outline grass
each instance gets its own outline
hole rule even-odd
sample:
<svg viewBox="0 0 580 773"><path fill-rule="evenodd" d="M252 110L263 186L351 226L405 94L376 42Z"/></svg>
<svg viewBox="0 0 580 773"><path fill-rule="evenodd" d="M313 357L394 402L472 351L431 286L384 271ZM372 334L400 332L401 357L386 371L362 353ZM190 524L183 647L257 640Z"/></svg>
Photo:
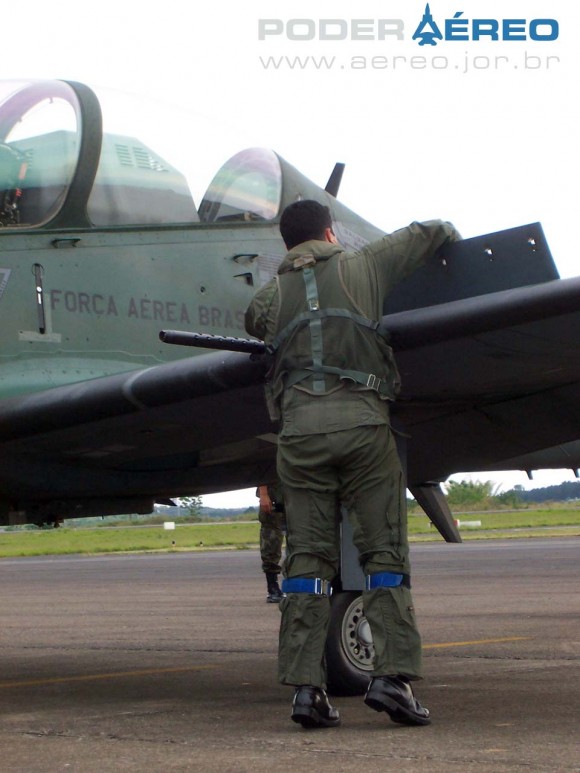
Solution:
<svg viewBox="0 0 580 773"><path fill-rule="evenodd" d="M0 533L0 557L60 554L94 554L99 553L207 549L228 547L241 548L259 544L259 522L243 523L230 523L180 525L174 530L165 530L161 527L117 527L109 529L81 529L61 528L52 530L18 531L7 533Z"/></svg>
<svg viewBox="0 0 580 773"><path fill-rule="evenodd" d="M63 554L92 554L122 552L200 550L225 548L242 549L259 546L259 523L255 522L227 522L178 525L175 530L166 530L161 527L116 527L111 529L65 528L51 530L0 532L0 557L6 557ZM473 539L565 535L580 536L580 509L557 509L551 510L520 510L511 512L455 514L456 519L468 521L481 521L481 528L461 530L463 539ZM409 515L409 532L411 541L441 540L438 532L430 525L426 515Z"/></svg>
<svg viewBox="0 0 580 773"><path fill-rule="evenodd" d="M537 509L497 512L478 512L454 513L454 518L464 522L481 521L481 530L492 530L521 529L570 526L580 526L580 509L558 509L549 509L543 510ZM409 515L409 534L416 534L429 531L429 525L428 518L424 515Z"/></svg>

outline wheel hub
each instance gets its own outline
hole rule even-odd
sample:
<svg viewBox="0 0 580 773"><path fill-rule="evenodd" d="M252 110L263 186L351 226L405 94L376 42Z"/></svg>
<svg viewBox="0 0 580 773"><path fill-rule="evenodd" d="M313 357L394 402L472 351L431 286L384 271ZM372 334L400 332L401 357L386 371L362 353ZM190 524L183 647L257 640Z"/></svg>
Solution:
<svg viewBox="0 0 580 773"><path fill-rule="evenodd" d="M362 597L357 597L346 610L342 624L342 640L344 651L349 661L358 669L369 671L373 669L374 649L370 627L364 613L362 603Z"/></svg>

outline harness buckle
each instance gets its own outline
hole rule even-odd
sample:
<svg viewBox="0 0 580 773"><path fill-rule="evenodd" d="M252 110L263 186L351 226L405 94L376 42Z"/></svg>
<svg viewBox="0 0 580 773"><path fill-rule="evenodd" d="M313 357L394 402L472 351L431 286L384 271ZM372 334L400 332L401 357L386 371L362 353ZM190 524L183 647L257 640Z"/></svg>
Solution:
<svg viewBox="0 0 580 773"><path fill-rule="evenodd" d="M367 381L366 386L378 392L380 390L381 382L382 380L373 374L369 374Z"/></svg>

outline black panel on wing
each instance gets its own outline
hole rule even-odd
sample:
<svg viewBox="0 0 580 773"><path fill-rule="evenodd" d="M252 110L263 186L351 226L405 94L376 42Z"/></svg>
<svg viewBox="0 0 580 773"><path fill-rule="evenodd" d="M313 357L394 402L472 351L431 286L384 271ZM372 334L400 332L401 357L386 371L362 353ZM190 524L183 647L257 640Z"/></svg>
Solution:
<svg viewBox="0 0 580 773"><path fill-rule="evenodd" d="M441 261L432 261L399 284L386 300L383 314L390 314L411 309L420 308L499 291L551 281L560 278L540 224L534 223L445 245L440 252Z"/></svg>

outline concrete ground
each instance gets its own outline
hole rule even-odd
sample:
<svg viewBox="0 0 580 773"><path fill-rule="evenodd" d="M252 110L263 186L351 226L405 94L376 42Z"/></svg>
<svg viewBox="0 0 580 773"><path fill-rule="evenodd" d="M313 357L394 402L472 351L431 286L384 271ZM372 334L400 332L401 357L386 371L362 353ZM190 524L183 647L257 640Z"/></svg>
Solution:
<svg viewBox="0 0 580 773"><path fill-rule="evenodd" d="M4 772L105 771L334 771L373 770L438 773L540 772L580 771L580 604L579 559L580 538L496 541L449 545L438 543L413 546L414 595L424 641L426 679L418 686L417 695L433 714L432 726L415 728L399 726L364 706L361 698L333 698L342 715L341 728L307 731L288 720L292 691L276 683L277 605L265 604L265 587L256 551L0 560L3 617L0 623L0 769Z"/></svg>

